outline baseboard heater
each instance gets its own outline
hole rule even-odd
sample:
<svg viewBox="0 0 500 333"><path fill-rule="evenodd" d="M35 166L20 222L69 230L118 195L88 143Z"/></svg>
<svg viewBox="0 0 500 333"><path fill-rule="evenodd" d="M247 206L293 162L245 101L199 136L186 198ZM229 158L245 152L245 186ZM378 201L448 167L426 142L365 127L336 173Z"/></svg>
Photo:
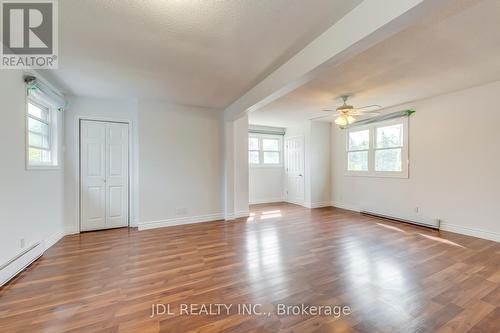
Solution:
<svg viewBox="0 0 500 333"><path fill-rule="evenodd" d="M436 224L420 222L415 221L396 217L378 213L372 211L362 210L361 209L360 213L366 215L382 218L398 222L415 225L419 226L436 230L440 230L440 220L436 220Z"/></svg>
<svg viewBox="0 0 500 333"><path fill-rule="evenodd" d="M44 251L43 246L40 241L25 249L17 255L0 266L0 287L9 281L19 273L28 267L32 263L42 255Z"/></svg>

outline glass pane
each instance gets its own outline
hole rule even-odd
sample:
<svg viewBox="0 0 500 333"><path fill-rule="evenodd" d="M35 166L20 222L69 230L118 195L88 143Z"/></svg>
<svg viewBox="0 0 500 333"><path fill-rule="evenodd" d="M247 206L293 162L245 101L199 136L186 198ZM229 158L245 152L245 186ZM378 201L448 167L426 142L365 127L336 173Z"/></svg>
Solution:
<svg viewBox="0 0 500 333"><path fill-rule="evenodd" d="M402 172L402 159L401 161L402 149L386 149L384 150L377 150L375 153L375 171L392 172Z"/></svg>
<svg viewBox="0 0 500 333"><path fill-rule="evenodd" d="M28 112L29 114L34 116L43 120L48 120L48 111L45 109L39 107L34 104L30 103L28 103Z"/></svg>
<svg viewBox="0 0 500 333"><path fill-rule="evenodd" d="M399 147L403 146L403 126L404 125L400 124L395 125L377 128L377 148L384 148Z"/></svg>
<svg viewBox="0 0 500 333"><path fill-rule="evenodd" d="M51 153L52 152L43 150L42 153L42 162L47 163L51 163Z"/></svg>
<svg viewBox="0 0 500 333"><path fill-rule="evenodd" d="M263 150L268 151L279 151L279 140L277 139L263 139Z"/></svg>
<svg viewBox="0 0 500 333"><path fill-rule="evenodd" d="M264 152L263 155L264 160L264 164L280 164L280 153L278 152Z"/></svg>
<svg viewBox="0 0 500 333"><path fill-rule="evenodd" d="M259 139L254 137L250 137L249 140L249 150L259 150Z"/></svg>
<svg viewBox="0 0 500 333"><path fill-rule="evenodd" d="M31 146L35 146L42 147L42 141L43 143L42 136L31 132L29 134L29 145Z"/></svg>
<svg viewBox="0 0 500 333"><path fill-rule="evenodd" d="M30 148L29 151L29 161L32 162L38 163L42 162L42 151L38 149Z"/></svg>
<svg viewBox="0 0 500 333"><path fill-rule="evenodd" d="M48 125L35 119L29 117L28 119L28 123L29 131L41 134L48 136L49 129Z"/></svg>
<svg viewBox="0 0 500 333"><path fill-rule="evenodd" d="M259 152L257 151L249 151L249 163L252 164L258 164L260 163L259 158Z"/></svg>
<svg viewBox="0 0 500 333"><path fill-rule="evenodd" d="M29 148L29 160L30 164L47 164L51 163L51 155L50 151L47 151L39 149L33 148Z"/></svg>
<svg viewBox="0 0 500 333"><path fill-rule="evenodd" d="M369 130L362 130L364 131L350 132L349 133L349 141L348 150L352 151L353 150L362 150L369 149Z"/></svg>
<svg viewBox="0 0 500 333"><path fill-rule="evenodd" d="M351 171L368 171L368 152L366 151L362 151L358 152L349 152L348 155L348 170Z"/></svg>

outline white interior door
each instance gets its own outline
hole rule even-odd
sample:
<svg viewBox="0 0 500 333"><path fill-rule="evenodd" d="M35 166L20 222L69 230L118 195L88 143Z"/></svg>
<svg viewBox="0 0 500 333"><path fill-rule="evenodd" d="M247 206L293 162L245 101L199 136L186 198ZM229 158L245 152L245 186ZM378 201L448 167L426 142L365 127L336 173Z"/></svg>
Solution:
<svg viewBox="0 0 500 333"><path fill-rule="evenodd" d="M129 197L128 192L129 165L128 136L128 124L82 120L80 127L80 144L81 196L81 231L95 230L128 226Z"/></svg>
<svg viewBox="0 0 500 333"><path fill-rule="evenodd" d="M286 151L286 170L287 201L292 203L303 204L305 199L305 189L304 166L304 137L292 137L286 139L285 143Z"/></svg>

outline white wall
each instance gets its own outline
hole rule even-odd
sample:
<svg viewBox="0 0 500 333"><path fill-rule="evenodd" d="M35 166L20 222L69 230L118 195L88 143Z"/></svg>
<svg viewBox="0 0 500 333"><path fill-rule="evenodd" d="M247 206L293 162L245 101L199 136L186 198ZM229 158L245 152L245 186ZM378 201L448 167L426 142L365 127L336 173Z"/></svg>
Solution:
<svg viewBox="0 0 500 333"><path fill-rule="evenodd" d="M310 153L309 157L310 171L310 182L311 192L310 197L311 207L316 207L329 206L331 201L331 124L326 122L311 121L310 124L311 128L310 133Z"/></svg>
<svg viewBox="0 0 500 333"><path fill-rule="evenodd" d="M367 206L395 215L417 220L438 218L442 220L443 229L500 241L500 211L499 207L500 195L500 157L499 153L500 135L498 128L500 121L500 81L487 85L411 103L386 111L388 112L411 108L417 111L409 120L410 179L350 177L344 175L345 165L345 132L333 127L333 200L336 205L356 209ZM415 207L419 207L419 212L415 213Z"/></svg>
<svg viewBox="0 0 500 333"><path fill-rule="evenodd" d="M223 137L224 155L223 153L224 165L223 197L224 199L224 219L229 220L249 215L249 183L248 150L248 118L246 115L234 121L224 121Z"/></svg>
<svg viewBox="0 0 500 333"><path fill-rule="evenodd" d="M249 176L248 153L248 116L246 115L234 121L234 199L234 214L235 218L244 217L249 215Z"/></svg>
<svg viewBox="0 0 500 333"><path fill-rule="evenodd" d="M255 167L249 166L249 200L251 204L267 203L283 201L284 185L283 178L284 176L283 167Z"/></svg>
<svg viewBox="0 0 500 333"><path fill-rule="evenodd" d="M63 215L64 199L63 187L64 183L64 174L63 157L60 156L60 170L50 170L27 171L25 167L25 158L26 90L23 80L23 72L18 70L0 70L0 113L2 121L0 148L2 155L0 166L0 230L0 265L10 259L21 251L20 240L24 238L26 247L38 241L44 241L49 245L63 236L64 229ZM58 113L58 135L61 144L65 137L62 132L63 114ZM59 151L62 152L62 144Z"/></svg>
<svg viewBox="0 0 500 333"><path fill-rule="evenodd" d="M222 113L215 110L183 106L156 101L139 101L139 180L139 227L142 229L182 223L190 223L223 218L223 172L224 168L223 131Z"/></svg>
<svg viewBox="0 0 500 333"><path fill-rule="evenodd" d="M88 119L121 121L130 122L131 129L130 129L132 145L131 150L131 159L132 163L130 172L131 176L130 187L131 194L130 211L130 226L137 226L138 216L138 150L137 101L131 100L127 101L85 97L68 97L69 105L65 115L66 149L66 153L65 166L67 171L65 175L65 199L66 197L65 209L66 233L75 233L79 232L79 150L78 144L79 126L79 119Z"/></svg>

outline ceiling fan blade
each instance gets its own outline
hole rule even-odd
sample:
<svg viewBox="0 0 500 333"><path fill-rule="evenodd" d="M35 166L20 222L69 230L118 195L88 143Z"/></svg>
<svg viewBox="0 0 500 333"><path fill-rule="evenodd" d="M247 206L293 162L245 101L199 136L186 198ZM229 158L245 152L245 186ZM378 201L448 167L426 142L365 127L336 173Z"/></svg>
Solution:
<svg viewBox="0 0 500 333"><path fill-rule="evenodd" d="M381 113L377 110L371 110L357 109L357 108L350 111L349 114L353 115L370 114L379 114Z"/></svg>
<svg viewBox="0 0 500 333"><path fill-rule="evenodd" d="M331 112L337 112L337 110L335 109L324 109L320 111Z"/></svg>

